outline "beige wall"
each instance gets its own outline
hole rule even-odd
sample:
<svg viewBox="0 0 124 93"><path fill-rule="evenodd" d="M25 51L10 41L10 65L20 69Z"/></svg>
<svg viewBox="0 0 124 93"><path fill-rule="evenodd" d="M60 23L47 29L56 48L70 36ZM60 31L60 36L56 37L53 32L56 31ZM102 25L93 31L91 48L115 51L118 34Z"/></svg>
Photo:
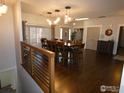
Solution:
<svg viewBox="0 0 124 93"><path fill-rule="evenodd" d="M39 26L48 27L50 30L50 31L49 30L46 30L42 31L42 34L43 38L51 39L51 32L50 32L52 30L50 28L50 27L47 22L45 17L38 15L33 14L25 13L22 12L22 20L26 20L27 21L27 25Z"/></svg>
<svg viewBox="0 0 124 93"><path fill-rule="evenodd" d="M32 25L43 26L49 27L48 23L47 22L45 17L38 15L27 13L22 12L22 20L26 20L28 25Z"/></svg>
<svg viewBox="0 0 124 93"><path fill-rule="evenodd" d="M33 93L35 92L42 93L42 91L37 85L31 78L21 65L21 53L20 49L21 51L20 45L20 41L22 41L22 20L21 9L21 5L20 0L17 0L16 4L14 6L14 14L15 30L14 35L15 33L15 41L16 47L15 45L16 49L16 53L17 69L17 78L18 76L17 81L18 81L17 84L17 93ZM28 88L29 87L31 88Z"/></svg>
<svg viewBox="0 0 124 93"><path fill-rule="evenodd" d="M2 16L0 16L0 70L6 69L9 68L15 67L16 63L15 65L16 61L15 56L15 51L14 36L14 29L13 14L12 7L9 7L9 11L7 12L8 13Z"/></svg>
<svg viewBox="0 0 124 93"><path fill-rule="evenodd" d="M20 42L22 39L22 24L21 13L21 9L20 0L16 0L16 2L13 6L14 16L13 15L14 19L14 29L15 27L14 33L15 37L14 35L15 39L14 37L15 41L15 44L16 56L17 70L16 69L17 73L17 80L16 85L17 83L17 88L16 89L17 93L22 93L21 90L21 83L19 82L21 82L19 77L18 76L19 72L18 74L19 70L19 68L21 65L20 66L21 62L21 53Z"/></svg>
<svg viewBox="0 0 124 93"><path fill-rule="evenodd" d="M16 62L15 47L14 31L13 11L13 9L11 5L10 7L9 5L8 10L7 14L6 14L2 16L0 16L0 78L2 85L2 87L5 87L7 85L12 84L13 88L15 88L16 74L15 69L16 71Z"/></svg>
<svg viewBox="0 0 124 93"><path fill-rule="evenodd" d="M84 21L78 21L74 22L76 24L72 27L77 28L83 28L84 24Z"/></svg>
<svg viewBox="0 0 124 93"><path fill-rule="evenodd" d="M61 27L57 26L55 28L55 38L60 39L61 39L60 36L60 28Z"/></svg>
<svg viewBox="0 0 124 93"><path fill-rule="evenodd" d="M119 25L124 24L124 17L108 17L108 18L94 19L90 19L86 21L84 21L85 35L85 39L84 43L86 41L86 37L87 27L94 26L100 26L101 27L101 31L100 38L98 39L105 40L114 40L115 44L114 45L114 49L113 53L116 54L117 46L118 42L119 30ZM113 35L108 37L108 36L105 35L105 31L107 28L111 28L113 31Z"/></svg>

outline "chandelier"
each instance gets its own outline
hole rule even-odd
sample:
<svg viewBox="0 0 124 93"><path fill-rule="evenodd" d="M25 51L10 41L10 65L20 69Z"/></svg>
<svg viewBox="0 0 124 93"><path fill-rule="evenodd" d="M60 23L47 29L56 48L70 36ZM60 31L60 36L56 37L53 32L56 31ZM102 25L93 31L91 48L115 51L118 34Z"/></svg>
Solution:
<svg viewBox="0 0 124 93"><path fill-rule="evenodd" d="M0 0L0 16L7 13L8 7L5 3L5 0Z"/></svg>
<svg viewBox="0 0 124 93"><path fill-rule="evenodd" d="M56 8L55 13L57 15L54 16L54 20L52 19L53 15L52 17L52 12L47 12L47 13L49 17L45 20L47 21L49 25L55 25L59 23L61 19L57 14L61 11L57 9ZM64 16L64 22L63 20L64 24L67 24L72 21L72 18L70 16L70 11L71 7L70 6L66 6L65 8L66 12ZM56 16L56 20L55 18ZM58 16L58 17L57 18L57 16Z"/></svg>
<svg viewBox="0 0 124 93"><path fill-rule="evenodd" d="M54 20L53 21L51 17L51 20L50 18L52 14L52 12L47 12L47 13L49 16L50 17L45 20L50 24L48 25L54 25L58 24L61 19L62 18L58 17ZM61 11L57 9L56 8L55 12L57 16L57 12L58 13Z"/></svg>
<svg viewBox="0 0 124 93"><path fill-rule="evenodd" d="M72 18L70 16L70 11L68 11L72 8L70 6L66 6L65 9L66 9L66 13L64 17L64 23L66 24L70 22L71 22Z"/></svg>

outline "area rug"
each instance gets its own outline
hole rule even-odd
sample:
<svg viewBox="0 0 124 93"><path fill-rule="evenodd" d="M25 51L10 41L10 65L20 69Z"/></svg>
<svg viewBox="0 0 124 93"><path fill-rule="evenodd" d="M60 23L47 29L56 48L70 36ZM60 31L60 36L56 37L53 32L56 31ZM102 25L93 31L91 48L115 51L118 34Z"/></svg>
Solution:
<svg viewBox="0 0 124 93"><path fill-rule="evenodd" d="M117 55L113 57L114 60L123 61L124 63L124 56L118 55Z"/></svg>

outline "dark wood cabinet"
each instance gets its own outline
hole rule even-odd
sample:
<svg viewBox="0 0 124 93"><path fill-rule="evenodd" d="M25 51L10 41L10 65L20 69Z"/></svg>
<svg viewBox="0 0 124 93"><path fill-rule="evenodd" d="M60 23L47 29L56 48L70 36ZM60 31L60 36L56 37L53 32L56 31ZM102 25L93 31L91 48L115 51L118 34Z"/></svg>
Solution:
<svg viewBox="0 0 124 93"><path fill-rule="evenodd" d="M113 51L114 41L110 40L112 41L108 41L98 40L97 47L97 53L102 53L112 55L113 53Z"/></svg>

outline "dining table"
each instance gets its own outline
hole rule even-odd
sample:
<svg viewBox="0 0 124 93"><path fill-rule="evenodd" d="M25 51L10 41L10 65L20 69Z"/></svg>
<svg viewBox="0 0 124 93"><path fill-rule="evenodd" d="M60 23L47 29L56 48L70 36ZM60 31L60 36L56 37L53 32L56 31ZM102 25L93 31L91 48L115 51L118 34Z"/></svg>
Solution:
<svg viewBox="0 0 124 93"><path fill-rule="evenodd" d="M61 54L61 58L63 59L64 64L67 64L75 62L74 61L75 56L76 58L76 54L79 50L80 52L84 47L85 44L83 43L78 43L71 41L67 41L55 40L51 40L48 42L52 42L49 44L53 44L51 45L55 48L53 49L56 54L56 59L59 59L56 61L60 61L60 56Z"/></svg>

